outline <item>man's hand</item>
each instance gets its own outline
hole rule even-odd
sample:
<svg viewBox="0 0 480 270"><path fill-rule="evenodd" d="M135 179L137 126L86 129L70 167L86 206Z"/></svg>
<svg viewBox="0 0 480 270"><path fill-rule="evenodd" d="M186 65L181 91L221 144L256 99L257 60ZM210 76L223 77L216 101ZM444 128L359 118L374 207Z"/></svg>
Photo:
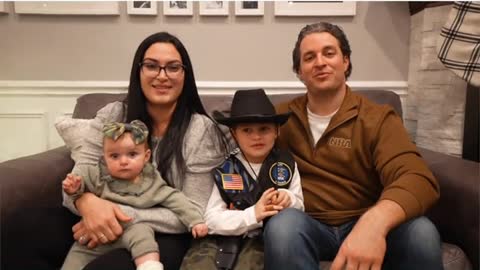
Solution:
<svg viewBox="0 0 480 270"><path fill-rule="evenodd" d="M63 189L67 194L71 195L78 191L81 185L81 177L73 174L67 174L66 178L62 181L62 185Z"/></svg>
<svg viewBox="0 0 480 270"><path fill-rule="evenodd" d="M272 201L272 205L273 204L284 207L282 208L284 209L290 207L292 202L291 201L290 195L285 191L283 190L278 190L278 196L275 196Z"/></svg>
<svg viewBox="0 0 480 270"><path fill-rule="evenodd" d="M273 188L269 188L263 193L261 197L254 206L256 219L258 223L259 222L263 220L267 217L272 216L276 214L281 210L284 208L281 206L272 204L272 200L276 197L278 196L278 191Z"/></svg>
<svg viewBox="0 0 480 270"><path fill-rule="evenodd" d="M78 224L73 227L74 237L79 228L83 228L85 233L81 235L77 234L78 238L74 239L79 240L83 236L89 240L88 247L93 247L100 243L104 244L115 240L124 232L119 222L127 222L131 221L131 218L123 213L117 205L109 201L99 198L91 193L85 193L76 201L76 205L82 217L81 226L77 226Z"/></svg>
<svg viewBox="0 0 480 270"><path fill-rule="evenodd" d="M206 236L208 232L208 228L206 224L204 223L200 223L195 225L192 227L192 236L195 238L201 238Z"/></svg>
<svg viewBox="0 0 480 270"><path fill-rule="evenodd" d="M343 242L336 257L331 266L330 270L357 269L363 269L380 270L381 268L386 250L386 238L377 231L376 231L366 222L359 221L351 232Z"/></svg>
<svg viewBox="0 0 480 270"><path fill-rule="evenodd" d="M332 264L330 270L357 269L361 270L365 269L380 270L382 266L386 250L386 238L390 230L405 220L405 213L401 207L395 202L387 200L382 200L364 214L359 220L342 244L337 255Z"/></svg>

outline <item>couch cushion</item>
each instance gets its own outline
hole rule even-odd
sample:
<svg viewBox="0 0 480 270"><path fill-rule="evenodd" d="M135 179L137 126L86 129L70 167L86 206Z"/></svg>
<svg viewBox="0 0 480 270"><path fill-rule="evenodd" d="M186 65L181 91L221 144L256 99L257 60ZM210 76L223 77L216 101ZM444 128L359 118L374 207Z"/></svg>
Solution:
<svg viewBox="0 0 480 270"><path fill-rule="evenodd" d="M86 94L79 97L73 113L73 118L86 119L90 119L95 117L98 110L99 110L107 104L116 101L123 101L126 97L125 93L120 94L92 93L94 94Z"/></svg>
<svg viewBox="0 0 480 270"><path fill-rule="evenodd" d="M400 97L395 93L390 91L378 90L358 90L360 91L353 91L358 94L366 97L372 101L378 104L387 104L391 106L399 116L402 116L402 109ZM228 96L226 95L204 95L206 96L201 96L202 102L206 110L210 115L215 109L224 113L229 113L230 108L233 97L233 95ZM303 95L303 93L296 93L292 94L270 94L269 97L274 105L291 100L296 97Z"/></svg>
<svg viewBox="0 0 480 270"><path fill-rule="evenodd" d="M391 106L397 114L401 117L403 116L403 112L400 98L395 92L382 90L360 90L354 92L357 93L361 95L378 104L387 104Z"/></svg>
<svg viewBox="0 0 480 270"><path fill-rule="evenodd" d="M88 119L93 118L98 110L108 103L116 101L121 101L126 98L126 94L116 94L94 93L84 95L78 98L73 114L73 118ZM373 101L379 104L390 104L401 117L402 113L401 101L398 95L394 92L381 90L359 90L354 92L364 96ZM215 110L226 112L229 111L233 97L233 93L232 95L201 95L202 102L206 110L210 115ZM296 93L292 94L268 95L274 105L276 104L290 100L298 96L303 95L303 93Z"/></svg>
<svg viewBox="0 0 480 270"><path fill-rule="evenodd" d="M479 254L479 228L480 224L479 219L479 209L480 199L478 193L478 189L480 174L479 163L454 157L418 147L420 153L439 182L441 195L439 201L427 212L427 216L434 222L444 241L457 245L462 248L471 260L474 267L478 270Z"/></svg>

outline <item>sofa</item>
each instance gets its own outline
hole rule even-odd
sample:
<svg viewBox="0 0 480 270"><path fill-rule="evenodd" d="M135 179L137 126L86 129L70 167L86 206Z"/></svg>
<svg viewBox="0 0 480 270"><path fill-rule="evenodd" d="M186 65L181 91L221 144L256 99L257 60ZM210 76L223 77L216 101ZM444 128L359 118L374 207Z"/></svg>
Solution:
<svg viewBox="0 0 480 270"><path fill-rule="evenodd" d="M41 153L0 163L1 213L1 270L30 269L59 269L67 252L73 241L71 227L79 219L62 206L61 182L71 170L74 164L70 157L70 152L65 146ZM443 261L446 270L460 270L479 269L479 164L474 162L419 148L421 154L440 183L441 197L438 203L426 214L437 226L443 241ZM93 118L97 110L109 102L123 99L126 94L100 94L96 93L79 96L72 117L86 119ZM356 92L380 104L389 104L402 116L401 100L394 92L379 90L364 90ZM230 106L232 95L206 95L201 97L204 105L210 114L213 110L227 111ZM284 94L280 95L271 95L272 102L276 103L290 99L299 94ZM327 268L329 262L322 262Z"/></svg>

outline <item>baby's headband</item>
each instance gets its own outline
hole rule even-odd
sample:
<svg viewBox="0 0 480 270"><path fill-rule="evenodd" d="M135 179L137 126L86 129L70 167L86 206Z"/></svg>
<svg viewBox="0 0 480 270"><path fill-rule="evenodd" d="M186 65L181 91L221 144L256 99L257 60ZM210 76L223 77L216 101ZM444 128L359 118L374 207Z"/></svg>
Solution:
<svg viewBox="0 0 480 270"><path fill-rule="evenodd" d="M131 132L134 141L136 145L143 143L147 139L148 135L148 129L146 125L142 121L138 120L134 120L130 123L124 123L114 122L105 124L103 128L103 132L104 136L112 139L115 141L122 135L126 132Z"/></svg>

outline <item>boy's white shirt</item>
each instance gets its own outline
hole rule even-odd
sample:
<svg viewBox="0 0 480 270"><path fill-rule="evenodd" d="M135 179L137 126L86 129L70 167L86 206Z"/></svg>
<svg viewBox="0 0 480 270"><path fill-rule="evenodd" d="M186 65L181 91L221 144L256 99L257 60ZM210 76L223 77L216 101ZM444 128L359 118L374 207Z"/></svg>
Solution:
<svg viewBox="0 0 480 270"><path fill-rule="evenodd" d="M257 222L255 215L254 205L244 210L233 210L227 209L227 205L223 200L217 187L215 184L208 202L205 214L205 219L208 226L209 234L226 235L244 235L251 231L263 227L263 221ZM288 189L279 188L278 191L284 191L290 196L291 202L290 207L304 211L303 194L300 180L300 176L296 162L295 164L294 174ZM251 176L258 175L261 165L262 164L251 164L255 171L255 175L248 164L244 159L241 153L236 155Z"/></svg>

